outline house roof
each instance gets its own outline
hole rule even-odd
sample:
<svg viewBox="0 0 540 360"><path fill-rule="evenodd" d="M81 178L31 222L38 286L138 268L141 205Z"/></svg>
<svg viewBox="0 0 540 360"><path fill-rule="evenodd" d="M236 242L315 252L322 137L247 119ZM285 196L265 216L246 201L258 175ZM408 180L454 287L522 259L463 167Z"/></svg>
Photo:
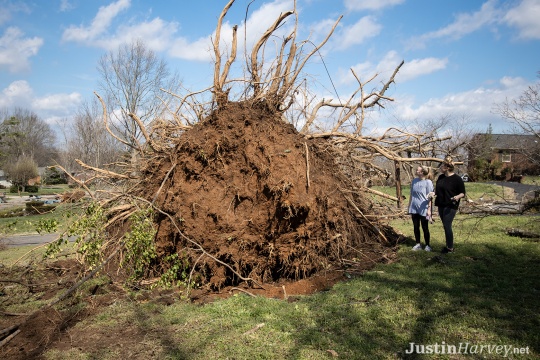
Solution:
<svg viewBox="0 0 540 360"><path fill-rule="evenodd" d="M474 136L484 137L489 136L491 137L490 142L491 148L497 150L509 150L526 149L530 149L536 147L540 145L540 140L537 136L533 135L504 134L477 134Z"/></svg>

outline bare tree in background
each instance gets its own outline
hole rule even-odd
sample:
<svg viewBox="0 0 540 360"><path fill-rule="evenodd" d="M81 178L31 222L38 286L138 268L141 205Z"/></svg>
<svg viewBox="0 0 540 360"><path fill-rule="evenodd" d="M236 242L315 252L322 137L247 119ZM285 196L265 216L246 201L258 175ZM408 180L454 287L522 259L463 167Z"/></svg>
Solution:
<svg viewBox="0 0 540 360"><path fill-rule="evenodd" d="M86 102L82 104L64 133L65 139L65 146L62 155L63 158L62 165L71 172L80 167L75 160L76 159L95 167L101 167L113 163L119 159L121 152L120 144L112 138L103 125L102 112L101 106L95 98L90 102Z"/></svg>
<svg viewBox="0 0 540 360"><path fill-rule="evenodd" d="M109 108L114 110L110 113L112 129L121 137L125 145L134 148L138 148L138 143L141 139L141 130L136 121L138 120L147 127L153 120L162 116L166 107L172 98L170 92L174 93L178 89L180 82L177 74L171 74L164 60L158 58L154 52L146 47L140 39L128 44L121 45L116 52L112 51L101 57L98 67L101 78L99 86L103 92L103 96Z"/></svg>
<svg viewBox="0 0 540 360"><path fill-rule="evenodd" d="M479 130L473 127L474 122L466 115L458 115L448 114L426 124L435 137L445 138L445 140L437 143L438 151L439 154L443 154L452 155L455 161L467 163L468 157L467 144L469 144L475 133L479 132ZM435 154L424 154L427 155L435 156Z"/></svg>
<svg viewBox="0 0 540 360"><path fill-rule="evenodd" d="M469 144L474 135L478 130L472 127L473 122L466 115L450 114L446 114L436 118L408 121L398 120L401 130L405 133L418 134L419 138L419 143L423 142L426 146L409 146L406 151L402 156L409 158L442 158L446 155L451 155L458 163L462 162L467 164L468 158L467 144ZM417 164L404 162L403 166L404 173L410 182L414 177ZM422 161L422 164L431 167L434 174L440 162L432 161ZM466 171L466 167L458 170ZM386 168L391 168L386 164Z"/></svg>
<svg viewBox="0 0 540 360"><path fill-rule="evenodd" d="M494 105L493 112L499 115L517 127L516 134L528 136L523 137L523 144L515 144L520 147L519 152L527 158L533 164L538 168L540 164L540 80L538 82L530 86L516 99L511 100L507 99L504 103ZM540 71L537 76L540 78Z"/></svg>
<svg viewBox="0 0 540 360"><path fill-rule="evenodd" d="M494 112L519 128L523 134L533 135L540 139L540 81L530 86L522 93L518 99L511 100L507 99L504 103L494 105ZM537 76L540 78L540 71Z"/></svg>
<svg viewBox="0 0 540 360"><path fill-rule="evenodd" d="M9 127L9 136L4 136L1 145L1 151L4 157L4 162L16 162L21 156L25 156L33 158L39 166L51 165L57 156L57 151L55 147L56 136L51 127L44 121L31 111L23 108L16 108L12 110L3 109L0 113L0 123Z"/></svg>

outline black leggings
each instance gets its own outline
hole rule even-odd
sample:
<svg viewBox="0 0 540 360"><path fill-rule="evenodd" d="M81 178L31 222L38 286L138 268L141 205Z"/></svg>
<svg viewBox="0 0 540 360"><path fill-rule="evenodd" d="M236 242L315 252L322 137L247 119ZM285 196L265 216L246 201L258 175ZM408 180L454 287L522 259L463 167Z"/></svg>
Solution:
<svg viewBox="0 0 540 360"><path fill-rule="evenodd" d="M454 243L454 239L452 227L452 223L457 212L457 210L450 207L438 207L438 211L442 222L445 234L446 242L446 247L453 250Z"/></svg>
<svg viewBox="0 0 540 360"><path fill-rule="evenodd" d="M420 226L421 224L422 228L426 245L430 245L430 234L429 230L428 221L426 217L422 216L419 214L411 214L412 219L413 223L414 233L416 243L420 243Z"/></svg>

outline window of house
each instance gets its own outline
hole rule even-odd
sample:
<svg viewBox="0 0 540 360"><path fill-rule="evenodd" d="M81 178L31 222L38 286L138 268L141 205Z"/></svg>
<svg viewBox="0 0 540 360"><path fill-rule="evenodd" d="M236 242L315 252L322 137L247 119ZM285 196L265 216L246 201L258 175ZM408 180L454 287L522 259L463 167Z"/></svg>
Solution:
<svg viewBox="0 0 540 360"><path fill-rule="evenodd" d="M504 162L511 162L511 154L501 154L501 161Z"/></svg>

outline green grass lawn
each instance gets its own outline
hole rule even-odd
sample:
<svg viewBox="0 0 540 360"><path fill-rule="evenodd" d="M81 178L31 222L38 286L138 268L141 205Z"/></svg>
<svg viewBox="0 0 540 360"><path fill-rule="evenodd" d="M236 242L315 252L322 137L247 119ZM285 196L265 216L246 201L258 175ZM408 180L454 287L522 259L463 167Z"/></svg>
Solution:
<svg viewBox="0 0 540 360"><path fill-rule="evenodd" d="M540 176L536 176L530 175L532 176L524 176L521 183L526 184L540 186Z"/></svg>
<svg viewBox="0 0 540 360"><path fill-rule="evenodd" d="M3 212L22 212L25 207L20 207L13 208L0 212L0 236L3 235L28 234L38 233L38 229L48 225L50 230L52 224L56 224L50 232L54 232L63 230L73 216L81 212L81 207L79 203L73 204L61 204L57 205L54 211L39 215L8 217L2 217Z"/></svg>
<svg viewBox="0 0 540 360"><path fill-rule="evenodd" d="M337 355L343 359L498 359L504 356L488 353L487 346L479 353L480 346L504 345L525 350L528 354L507 356L511 359L538 359L540 355L540 284L537 279L540 260L540 243L505 235L505 227L527 227L538 230L538 223L525 216L492 216L481 219L459 214L455 221L456 239L456 252L448 255L424 251L412 252L412 224L407 220L393 220L392 225L408 237L399 249L397 262L379 266L371 271L336 285L329 291L303 297L294 302L259 297L255 298L242 294L201 306L178 301L169 306L150 301L118 301L100 314L75 325L89 334L113 334L131 326L146 335L144 343L132 344L128 347L78 349L76 345L68 352L49 351L47 359L118 359L134 356L164 359L327 359ZM410 343L427 345L442 344L465 347L478 353L450 355L445 354L408 356L405 352ZM440 249L444 243L440 222L431 226L434 249Z"/></svg>
<svg viewBox="0 0 540 360"><path fill-rule="evenodd" d="M30 194L35 195L52 195L59 194L63 193L67 191L74 191L66 184L59 184L55 185L45 185L39 186L38 193L32 192L9 193L7 189L1 190L0 192L6 192L7 195L12 196L29 196Z"/></svg>

